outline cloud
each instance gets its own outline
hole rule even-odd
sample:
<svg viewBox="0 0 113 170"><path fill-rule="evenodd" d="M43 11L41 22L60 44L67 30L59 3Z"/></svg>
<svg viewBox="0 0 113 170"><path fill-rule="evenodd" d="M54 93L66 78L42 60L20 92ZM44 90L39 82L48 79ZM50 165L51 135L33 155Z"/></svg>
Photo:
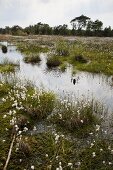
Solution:
<svg viewBox="0 0 113 170"><path fill-rule="evenodd" d="M105 1L106 0L101 0L101 5L99 0L78 0L80 1L74 0L31 0L33 1L27 0L0 0L0 27L6 26L7 25L11 26L17 24L21 26L26 26L40 22L47 23L51 25L52 26L62 24L69 24L71 19L82 14L86 15L90 17L94 20L98 18L99 19L103 21L107 26L111 25L113 28L113 22L111 18L112 18L113 14L113 0L109 0Z"/></svg>

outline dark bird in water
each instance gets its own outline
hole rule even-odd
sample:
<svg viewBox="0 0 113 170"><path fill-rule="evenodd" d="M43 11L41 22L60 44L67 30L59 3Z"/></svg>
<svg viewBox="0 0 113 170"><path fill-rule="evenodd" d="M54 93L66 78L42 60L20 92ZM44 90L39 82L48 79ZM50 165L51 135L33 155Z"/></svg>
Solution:
<svg viewBox="0 0 113 170"><path fill-rule="evenodd" d="M75 85L76 81L75 77L73 80L73 84Z"/></svg>
<svg viewBox="0 0 113 170"><path fill-rule="evenodd" d="M75 85L78 81L79 80L79 76L76 78L71 78L71 82Z"/></svg>

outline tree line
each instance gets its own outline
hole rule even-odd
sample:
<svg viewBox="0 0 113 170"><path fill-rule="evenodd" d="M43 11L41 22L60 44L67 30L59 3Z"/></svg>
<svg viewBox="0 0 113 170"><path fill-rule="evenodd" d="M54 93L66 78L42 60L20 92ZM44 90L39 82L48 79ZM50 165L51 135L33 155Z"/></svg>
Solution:
<svg viewBox="0 0 113 170"><path fill-rule="evenodd" d="M64 35L68 36L72 35L81 36L101 36L112 37L113 35L113 30L110 26L108 27L103 28L103 22L97 19L98 20L92 21L89 17L82 15L77 17L76 17L70 21L71 25L72 25L72 29L70 29L69 30L68 25L65 24L56 26L55 27L51 27L47 24L44 24L40 22L34 25L31 25L27 27L23 28L17 25L15 25L12 27L7 26L4 28L0 28L0 34L4 34L19 35Z"/></svg>

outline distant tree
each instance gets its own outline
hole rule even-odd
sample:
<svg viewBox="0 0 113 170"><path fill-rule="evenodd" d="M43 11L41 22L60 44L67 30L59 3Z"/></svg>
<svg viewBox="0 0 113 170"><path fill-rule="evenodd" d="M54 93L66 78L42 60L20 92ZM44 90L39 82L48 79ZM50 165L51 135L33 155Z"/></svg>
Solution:
<svg viewBox="0 0 113 170"><path fill-rule="evenodd" d="M103 35L107 37L112 36L112 30L110 26L108 27L106 27L103 32Z"/></svg>
<svg viewBox="0 0 113 170"><path fill-rule="evenodd" d="M93 22L92 25L92 30L94 31L98 31L102 30L103 23L102 22L102 21L97 20Z"/></svg>
<svg viewBox="0 0 113 170"><path fill-rule="evenodd" d="M68 27L65 23L64 25L60 25L53 28L53 34L58 35L69 35L70 33L68 29Z"/></svg>
<svg viewBox="0 0 113 170"><path fill-rule="evenodd" d="M23 28L17 25L16 25L12 27L11 30L12 35L24 35L25 34L23 29L21 29Z"/></svg>
<svg viewBox="0 0 113 170"><path fill-rule="evenodd" d="M74 29L77 30L75 29L81 30L86 27L88 20L90 20L90 18L86 16L82 15L78 17L77 17L72 20L71 21L71 25L72 23L73 29Z"/></svg>
<svg viewBox="0 0 113 170"><path fill-rule="evenodd" d="M91 31L92 29L93 21L89 20L87 23L86 29L87 31Z"/></svg>
<svg viewBox="0 0 113 170"><path fill-rule="evenodd" d="M6 34L11 34L11 28L8 26L6 26L5 29Z"/></svg>

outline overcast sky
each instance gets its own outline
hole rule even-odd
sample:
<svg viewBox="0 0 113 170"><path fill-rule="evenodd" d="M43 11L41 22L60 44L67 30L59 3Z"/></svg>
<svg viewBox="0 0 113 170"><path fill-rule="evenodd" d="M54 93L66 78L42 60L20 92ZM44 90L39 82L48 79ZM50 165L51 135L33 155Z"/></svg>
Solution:
<svg viewBox="0 0 113 170"><path fill-rule="evenodd" d="M100 20L104 23L104 26L109 26L109 25L113 27L113 0L0 0L0 27L10 26L15 25L19 25L23 27L38 23L38 22L47 23L51 26L54 26L62 24L68 24L69 26L70 21L77 16L79 16L82 14L86 15L92 19L93 20L99 19Z"/></svg>

